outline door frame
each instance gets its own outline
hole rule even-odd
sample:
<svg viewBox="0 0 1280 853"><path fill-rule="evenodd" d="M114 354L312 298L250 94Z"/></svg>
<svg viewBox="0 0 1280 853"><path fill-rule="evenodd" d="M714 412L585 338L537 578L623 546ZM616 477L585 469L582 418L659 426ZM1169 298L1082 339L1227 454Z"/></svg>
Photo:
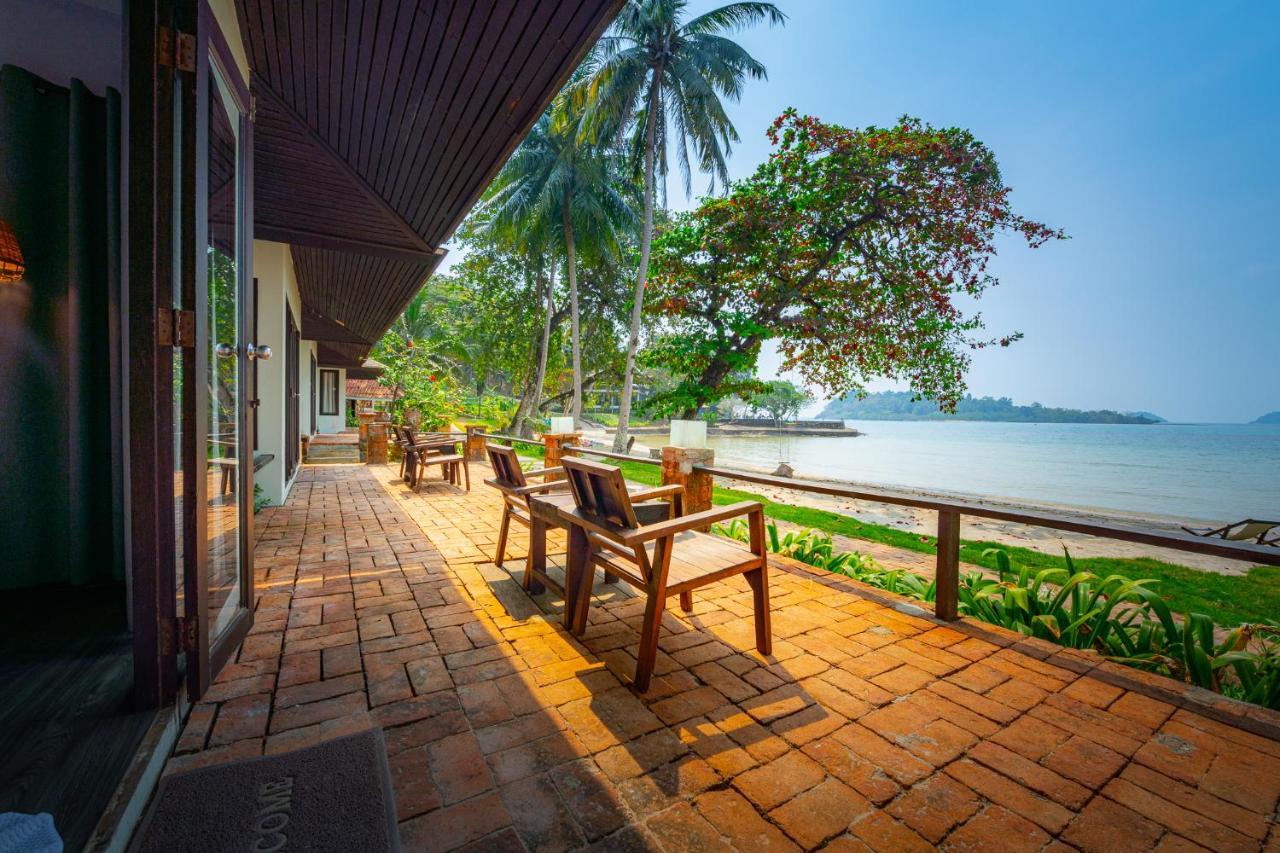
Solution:
<svg viewBox="0 0 1280 853"><path fill-rule="evenodd" d="M300 463L301 409L300 386L300 330L294 318L292 308L286 300L285 307L286 323L285 370L284 398L285 414L284 458L286 482L291 481L296 474Z"/></svg>
<svg viewBox="0 0 1280 853"><path fill-rule="evenodd" d="M195 238L192 242L196 305L198 311L195 368L200 378L208 374L209 331L203 319L208 300L207 264L203 252L208 236L207 198L208 103L213 94L212 64L214 64L239 112L239 140L242 181L239 189L238 278L237 309L241 341L236 342L239 405L236 430L240 440L237 474L240 585L238 613L219 637L209 637L207 531L205 514L198 509L207 506L207 477L193 475L192 508L198 520L186 545L187 582L197 593L186 597L186 618L195 623L194 642L187 654L188 692L193 701L202 695L247 635L253 623L254 583L252 544L254 540L252 496L254 492L253 440L248 391L253 371L244 347L252 338L253 316L252 102L247 83L242 77L228 42L207 2L200 2L196 56L195 177ZM191 434L184 437L186 450L203 462L208 439L207 394L191 394Z"/></svg>
<svg viewBox="0 0 1280 853"><path fill-rule="evenodd" d="M175 179L175 127L194 107L187 102L192 82L180 80L183 73L162 62L161 32L193 32L197 24L195 0L157 0L131 3L126 16L127 208L125 349L128 375L126 461L129 540L135 700L139 707L161 707L174 701L177 691L176 544L173 435L173 346L161 337L162 326L171 325L178 238L191 223L186 210L175 210L175 192L182 184Z"/></svg>

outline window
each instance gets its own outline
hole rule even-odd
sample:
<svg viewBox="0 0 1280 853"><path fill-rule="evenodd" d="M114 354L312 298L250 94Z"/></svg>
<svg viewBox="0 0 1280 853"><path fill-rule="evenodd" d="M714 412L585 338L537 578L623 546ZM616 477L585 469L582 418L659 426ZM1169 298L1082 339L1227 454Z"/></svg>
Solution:
<svg viewBox="0 0 1280 853"><path fill-rule="evenodd" d="M320 372L320 415L339 415L339 389L338 385L339 371L323 368Z"/></svg>

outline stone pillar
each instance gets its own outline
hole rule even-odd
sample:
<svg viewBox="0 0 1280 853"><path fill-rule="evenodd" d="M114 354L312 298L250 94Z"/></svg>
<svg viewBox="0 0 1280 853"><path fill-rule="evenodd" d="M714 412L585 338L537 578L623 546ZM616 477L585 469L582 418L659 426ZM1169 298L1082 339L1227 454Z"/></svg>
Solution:
<svg viewBox="0 0 1280 853"><path fill-rule="evenodd" d="M563 454L563 447L577 445L581 436L577 433L565 433L561 434L543 434L545 448L544 467L549 468L559 467ZM544 478L544 481L563 479L563 475L552 475Z"/></svg>
<svg viewBox="0 0 1280 853"><path fill-rule="evenodd" d="M484 425L468 424L465 428L466 434L465 451L468 461L475 462L486 462L486 439L479 434L485 431Z"/></svg>
<svg viewBox="0 0 1280 853"><path fill-rule="evenodd" d="M364 462L368 461L368 452L369 430L370 426L375 420L376 416L372 409L366 409L357 413L358 427L358 441L359 461Z"/></svg>
<svg viewBox="0 0 1280 853"><path fill-rule="evenodd" d="M662 449L661 478L662 485L678 484L684 487L684 514L690 514L712 508L713 477L707 473L693 470L695 465L705 465L709 466L714 464L714 451L709 448L694 449L666 445Z"/></svg>
<svg viewBox="0 0 1280 853"><path fill-rule="evenodd" d="M388 464L388 436L386 423L379 420L361 426L367 430L366 457L367 464Z"/></svg>

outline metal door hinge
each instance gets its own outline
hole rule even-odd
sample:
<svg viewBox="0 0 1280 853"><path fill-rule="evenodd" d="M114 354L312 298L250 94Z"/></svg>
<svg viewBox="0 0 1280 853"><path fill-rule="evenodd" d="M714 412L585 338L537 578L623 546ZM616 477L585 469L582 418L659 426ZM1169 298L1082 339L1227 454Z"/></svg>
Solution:
<svg viewBox="0 0 1280 853"><path fill-rule="evenodd" d="M162 655L167 656L183 652L192 652L197 651L199 620L178 616L163 620L160 642Z"/></svg>
<svg viewBox="0 0 1280 853"><path fill-rule="evenodd" d="M157 314L157 338L159 345L186 348L194 348L196 344L195 316L193 311L188 311L179 309L161 308Z"/></svg>
<svg viewBox="0 0 1280 853"><path fill-rule="evenodd" d="M175 67L180 71L193 73L195 69L196 46L194 35L172 30L166 26L160 26L157 35L157 64L166 67Z"/></svg>

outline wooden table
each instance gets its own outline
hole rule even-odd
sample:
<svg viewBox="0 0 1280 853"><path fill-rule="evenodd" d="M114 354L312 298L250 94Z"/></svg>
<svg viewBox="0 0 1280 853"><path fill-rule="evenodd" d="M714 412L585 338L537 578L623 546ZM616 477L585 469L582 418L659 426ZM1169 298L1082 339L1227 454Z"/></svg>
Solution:
<svg viewBox="0 0 1280 853"><path fill-rule="evenodd" d="M594 578L594 570L589 567L590 544L573 496L569 491L542 495L530 495L529 502L531 523L529 549L529 558L536 573L546 574L546 532L548 527L558 527L566 530L568 542L565 571L563 624L570 633L579 636L585 631ZM666 504L656 501L633 505L643 523L661 520L668 511ZM647 487L627 487L632 493L646 491ZM606 573L605 583L615 583L617 578ZM541 588L528 590L533 594L541 593Z"/></svg>
<svg viewBox="0 0 1280 853"><path fill-rule="evenodd" d="M586 531L576 520L577 507L572 492L559 492L543 495L530 495L529 500L530 516L529 559L535 576L534 585L542 587L535 575L546 574L546 533L549 526L566 529L568 543L565 572L563 624L571 633L580 634L585 628L586 613L591 594L594 571L585 570L589 548ZM541 592L540 588L530 588L531 595Z"/></svg>

